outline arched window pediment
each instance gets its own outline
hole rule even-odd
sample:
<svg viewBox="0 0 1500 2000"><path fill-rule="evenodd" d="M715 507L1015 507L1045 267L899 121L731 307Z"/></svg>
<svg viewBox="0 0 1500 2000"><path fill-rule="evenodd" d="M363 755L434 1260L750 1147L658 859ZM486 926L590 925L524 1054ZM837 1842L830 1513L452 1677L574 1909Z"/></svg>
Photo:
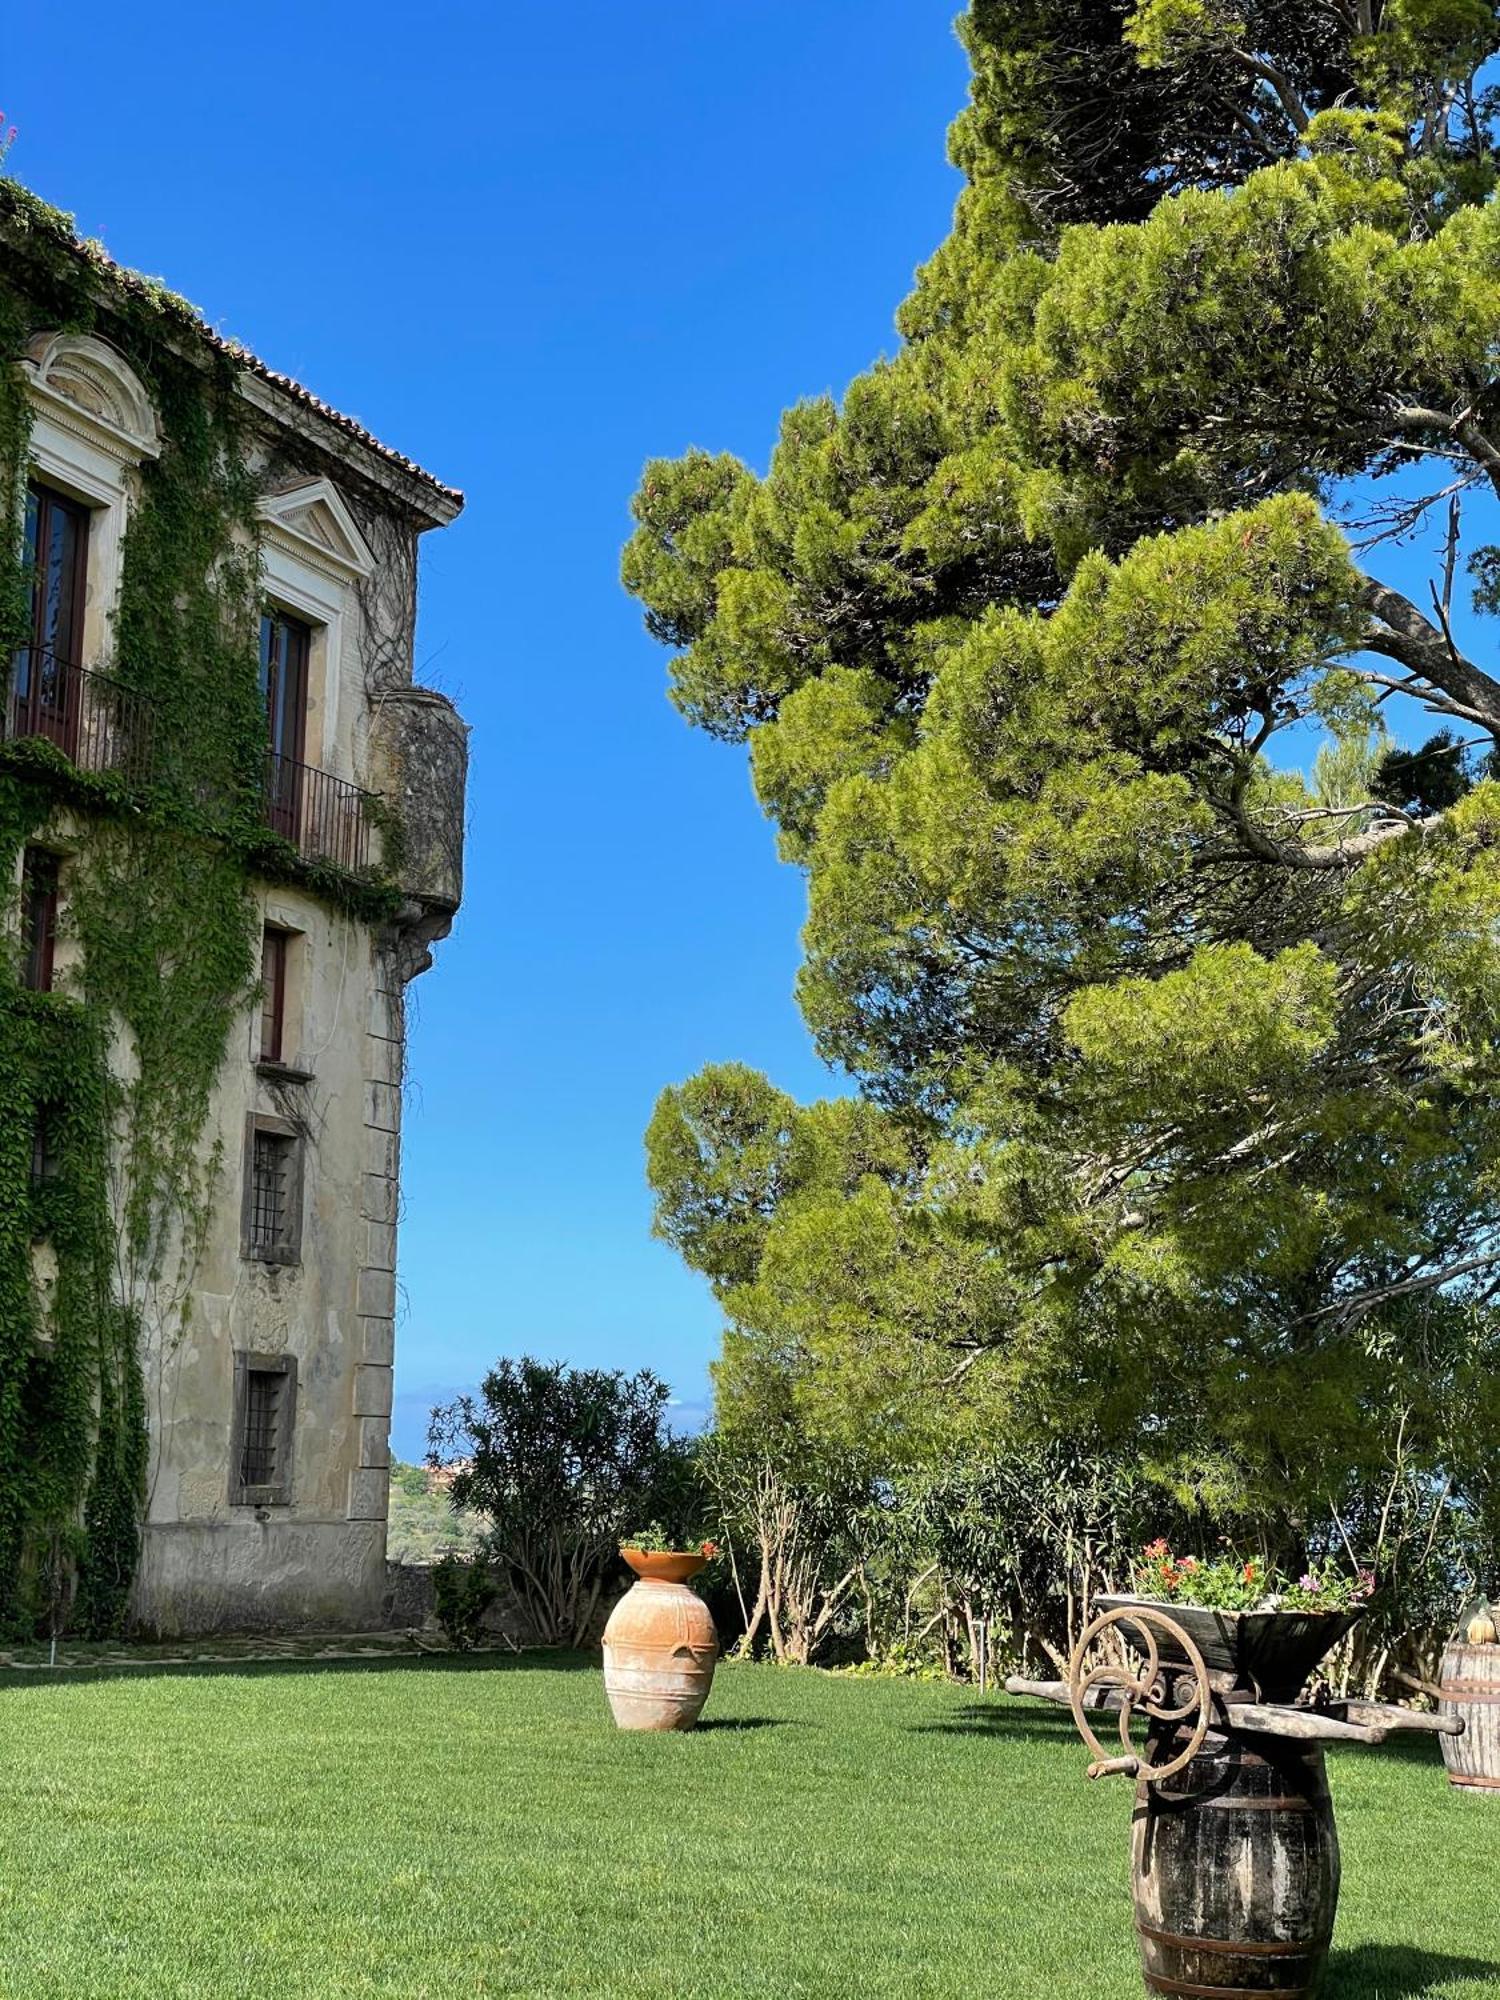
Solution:
<svg viewBox="0 0 1500 2000"><path fill-rule="evenodd" d="M142 383L121 355L106 342L91 334L55 333L38 335L30 342L24 362L33 395L63 427L74 429L116 458L135 463L160 454L161 432L156 412Z"/></svg>

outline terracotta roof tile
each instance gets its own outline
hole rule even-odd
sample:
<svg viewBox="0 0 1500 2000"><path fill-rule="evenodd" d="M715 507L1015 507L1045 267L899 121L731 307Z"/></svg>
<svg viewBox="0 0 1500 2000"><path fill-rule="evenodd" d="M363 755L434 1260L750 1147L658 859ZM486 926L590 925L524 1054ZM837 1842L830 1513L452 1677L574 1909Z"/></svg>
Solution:
<svg viewBox="0 0 1500 2000"><path fill-rule="evenodd" d="M395 468L426 485L455 508L463 506L462 490L446 485L411 458L382 442L361 423L331 406L293 378L270 367L243 344L214 330L198 309L160 284L116 262L101 244L80 239L72 227L71 219L17 184L0 178L0 217L11 216L24 228L41 230L56 244L74 255L108 284L153 303L187 332L354 439Z"/></svg>

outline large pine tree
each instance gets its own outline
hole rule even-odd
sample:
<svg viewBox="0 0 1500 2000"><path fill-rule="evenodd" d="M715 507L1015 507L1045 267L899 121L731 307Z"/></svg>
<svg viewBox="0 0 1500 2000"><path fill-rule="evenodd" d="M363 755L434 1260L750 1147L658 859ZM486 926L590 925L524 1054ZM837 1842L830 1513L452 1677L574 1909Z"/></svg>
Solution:
<svg viewBox="0 0 1500 2000"><path fill-rule="evenodd" d="M1478 1L977 0L962 24L975 82L952 143L967 180L952 230L901 311L902 349L846 393L789 410L766 476L702 452L646 468L624 575L673 657L672 697L694 724L749 747L757 791L810 890L800 1001L821 1050L858 1080L861 1099L803 1108L733 1064L664 1094L649 1136L660 1228L716 1284L733 1324L720 1393L775 1356L815 1425L908 1452L963 1431L1054 1426L1128 1444L1206 1501L1292 1524L1357 1494L1394 1455L1451 1479L1480 1520L1493 1513L1495 1291L1500 1288L1500 785L1486 774L1500 736L1500 679L1474 616L1500 604L1500 214L1487 61L1500 45L1496 8ZM1431 586L1412 586L1410 545L1434 550Z"/></svg>

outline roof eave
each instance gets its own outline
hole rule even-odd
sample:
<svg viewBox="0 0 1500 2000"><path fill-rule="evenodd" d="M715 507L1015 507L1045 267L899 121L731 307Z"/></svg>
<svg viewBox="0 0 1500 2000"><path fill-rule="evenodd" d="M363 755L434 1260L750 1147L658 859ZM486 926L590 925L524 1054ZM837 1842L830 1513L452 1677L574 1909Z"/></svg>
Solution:
<svg viewBox="0 0 1500 2000"><path fill-rule="evenodd" d="M360 475L428 527L446 526L457 517L465 505L463 493L435 484L430 477L407 472L384 452L370 449L341 424L312 407L299 395L290 393L255 368L241 366L236 387L245 400L281 428L294 431L320 451L347 465L354 462Z"/></svg>
<svg viewBox="0 0 1500 2000"><path fill-rule="evenodd" d="M246 399L281 427L294 430L321 451L351 467L427 526L447 525L461 511L465 497L293 379L274 370L242 344L224 337L192 306L108 256L99 245L85 244L77 235L71 219L20 185L0 179L0 206L11 226L0 232L7 248L25 262L38 258L40 239L65 252L79 265L91 290L107 312L121 293L150 302L161 313L163 337L180 350L195 351L207 362L214 356L226 357L235 368L237 386Z"/></svg>

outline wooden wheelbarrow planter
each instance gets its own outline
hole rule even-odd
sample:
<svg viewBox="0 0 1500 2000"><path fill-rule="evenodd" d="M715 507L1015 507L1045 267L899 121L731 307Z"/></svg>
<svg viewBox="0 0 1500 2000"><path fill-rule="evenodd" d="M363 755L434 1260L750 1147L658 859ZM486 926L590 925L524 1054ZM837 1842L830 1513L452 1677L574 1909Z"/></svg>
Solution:
<svg viewBox="0 0 1500 2000"><path fill-rule="evenodd" d="M1132 1878L1136 1930L1146 1988L1152 1993L1215 2000L1255 1994L1293 2000L1314 1993L1326 1962L1335 1918L1340 1872L1338 1840L1324 1762L1325 1743L1378 1744L1405 1730L1457 1736L1464 1723L1452 1715L1420 1715L1394 1704L1351 1700L1313 1705L1296 1700L1313 1668L1354 1622L1349 1614L1224 1613L1131 1598L1103 1598L1102 1611L1078 1643L1066 1681L1006 1680L1007 1691L1068 1707L1094 1758L1088 1776L1124 1775L1138 1780L1132 1827ZM1089 1650L1110 1631L1134 1648L1141 1666L1112 1661L1088 1670ZM1113 1755L1100 1743L1090 1716L1115 1715L1121 1747ZM1129 1734L1136 1715L1146 1721L1145 1747L1137 1751Z"/></svg>

